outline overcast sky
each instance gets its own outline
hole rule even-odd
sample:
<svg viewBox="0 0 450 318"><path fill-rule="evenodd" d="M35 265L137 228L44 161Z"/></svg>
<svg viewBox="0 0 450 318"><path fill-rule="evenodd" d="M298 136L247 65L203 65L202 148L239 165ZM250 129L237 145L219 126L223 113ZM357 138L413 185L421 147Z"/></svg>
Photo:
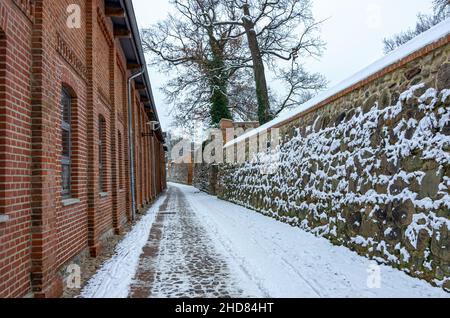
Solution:
<svg viewBox="0 0 450 318"><path fill-rule="evenodd" d="M309 61L306 66L310 71L319 72L326 76L330 83L330 87L340 82L376 60L383 56L383 38L414 26L416 21L416 17L419 12L431 13L431 0L313 0L314 6L314 13L317 20L329 18L322 26L322 38L327 44L326 50L322 58L318 61ZM168 0L133 0L135 10L139 27L146 27L166 17L171 8ZM166 79L155 70L149 69L150 77L160 118L164 130L170 130L169 126L171 121L169 114L170 106L165 103L164 96L159 89Z"/></svg>

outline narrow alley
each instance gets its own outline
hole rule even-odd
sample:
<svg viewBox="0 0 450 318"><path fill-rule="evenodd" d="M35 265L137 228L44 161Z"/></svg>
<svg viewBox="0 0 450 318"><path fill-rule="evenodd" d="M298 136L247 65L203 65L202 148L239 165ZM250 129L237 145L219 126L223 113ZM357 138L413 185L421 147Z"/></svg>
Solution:
<svg viewBox="0 0 450 318"><path fill-rule="evenodd" d="M324 297L450 297L442 289L433 287L426 282L409 276L402 272L387 266L377 264L343 247L333 246L330 242L242 207L223 201L203 193L192 187L175 184L170 184L167 192L118 246L116 255L103 266L84 288L80 296L84 298L97 297L163 298L174 297Z"/></svg>
<svg viewBox="0 0 450 318"><path fill-rule="evenodd" d="M207 231L200 223L196 214L188 202L182 190L174 186L170 190L164 202L161 206L151 230L149 239L143 250L135 279L131 286L130 297L144 298L153 297L175 298L182 297L238 297L243 295L243 290L238 287L237 281L232 275L223 256L217 252Z"/></svg>

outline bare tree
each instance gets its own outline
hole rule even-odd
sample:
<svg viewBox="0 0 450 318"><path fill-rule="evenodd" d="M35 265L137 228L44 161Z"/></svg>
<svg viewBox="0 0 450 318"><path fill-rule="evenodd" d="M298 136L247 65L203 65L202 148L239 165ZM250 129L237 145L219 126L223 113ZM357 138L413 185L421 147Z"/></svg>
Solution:
<svg viewBox="0 0 450 318"><path fill-rule="evenodd" d="M216 124L223 118L234 117L241 120L252 120L257 119L263 124L284 109L295 106L325 86L325 80L318 74L308 74L297 62L299 57L320 56L323 44L317 36L318 26L312 16L309 0L171 0L177 12L150 29L143 30L143 43L146 51L153 53L152 64L168 74L176 74L165 86L163 90L169 102L175 105L172 114L178 124L188 126L194 121L207 121L211 124ZM279 98L270 92L266 81L265 64L269 67L286 86L288 92L285 98ZM277 61L284 61L291 69L283 69Z"/></svg>
<svg viewBox="0 0 450 318"><path fill-rule="evenodd" d="M435 15L440 15L445 17L449 17L450 15L450 0L433 0L433 3Z"/></svg>
<svg viewBox="0 0 450 318"><path fill-rule="evenodd" d="M258 109L258 117L261 124L271 120L281 109L275 111L271 110L270 99L265 67L265 62L272 66L276 65L275 60L294 61L300 57L309 56L319 57L322 53L323 43L317 35L319 23L315 22L311 10L311 2L307 0L224 0L223 4L230 20L213 23L218 26L235 26L231 38L246 37L253 68ZM297 70L293 69L291 74L298 74ZM288 103L281 103L281 107L286 107ZM324 82L322 77L318 82ZM290 92L290 97L295 96ZM300 86L294 84L295 88Z"/></svg>
<svg viewBox="0 0 450 318"><path fill-rule="evenodd" d="M434 12L432 15L418 14L418 20L414 29L410 29L404 32L395 35L390 38L384 39L384 50L386 54L396 49L420 34L428 30L446 19L450 17L450 0L433 0L433 6Z"/></svg>
<svg viewBox="0 0 450 318"><path fill-rule="evenodd" d="M309 100L319 91L326 87L327 83L323 76L317 73L310 73L306 71L302 65L297 64L293 59L291 68L287 70L281 70L277 72L277 76L285 85L287 90L287 94L285 98L278 103L275 115L277 115L284 110L292 108Z"/></svg>
<svg viewBox="0 0 450 318"><path fill-rule="evenodd" d="M211 90L210 83L201 70L197 70L195 65L190 66L192 67L180 69L176 77L168 81L164 87L163 91L169 103L177 106L172 109L170 114L174 121L175 126L183 126L187 132L192 131L196 124L200 122L205 123L209 126L211 119L210 113L211 109ZM249 68L242 68L233 74L228 80L228 88L227 93L229 111L233 114L233 119L238 120L250 121L257 120L257 107L255 93L252 79L252 75Z"/></svg>
<svg viewBox="0 0 450 318"><path fill-rule="evenodd" d="M229 107L233 114L235 120L246 121L258 121L258 106L254 84L252 69L246 68L236 73L237 74L230 79L229 102Z"/></svg>
<svg viewBox="0 0 450 318"><path fill-rule="evenodd" d="M154 58L152 64L169 74L176 72L177 76L172 80L168 82L164 90L168 99L176 105L177 118L184 123L187 118L205 120L208 114L211 124L216 124L223 118L232 118L228 105L227 87L229 78L233 75L236 70L226 68L227 60L232 56L236 56L235 51L239 50L239 39L233 39L229 37L235 26L214 26L213 24L216 19L219 0L173 0L172 3L177 10L177 15L169 15L167 19L151 28L142 30L143 45L146 51L153 53ZM178 97L184 96L183 101Z"/></svg>

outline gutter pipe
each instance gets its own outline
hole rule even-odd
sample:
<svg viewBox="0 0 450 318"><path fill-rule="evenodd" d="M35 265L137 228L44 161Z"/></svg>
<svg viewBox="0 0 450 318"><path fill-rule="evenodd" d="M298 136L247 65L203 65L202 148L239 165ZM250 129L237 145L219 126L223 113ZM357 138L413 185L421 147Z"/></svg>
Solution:
<svg viewBox="0 0 450 318"><path fill-rule="evenodd" d="M134 164L135 159L134 148L134 134L133 130L132 109L132 81L146 72L144 67L142 70L132 75L128 79L128 135L129 147L128 151L130 174L131 201L132 207L132 221L136 220L136 206L135 173L135 168Z"/></svg>

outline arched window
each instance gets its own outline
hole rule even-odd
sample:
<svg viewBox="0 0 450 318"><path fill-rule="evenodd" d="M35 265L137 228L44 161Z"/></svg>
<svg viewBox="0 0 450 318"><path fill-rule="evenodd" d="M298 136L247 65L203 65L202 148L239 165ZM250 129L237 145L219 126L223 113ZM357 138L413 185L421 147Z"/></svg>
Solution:
<svg viewBox="0 0 450 318"><path fill-rule="evenodd" d="M98 142L99 148L98 155L99 189L100 192L107 192L106 183L106 122L103 116L100 114L98 122L99 126L98 128L99 138Z"/></svg>
<svg viewBox="0 0 450 318"><path fill-rule="evenodd" d="M62 114L62 155L61 159L62 169L62 194L63 198L70 198L72 194L72 190L71 185L72 179L71 175L72 167L71 168L72 162L72 124L71 120L72 102L72 97L66 88L63 88L62 91L61 106Z"/></svg>

